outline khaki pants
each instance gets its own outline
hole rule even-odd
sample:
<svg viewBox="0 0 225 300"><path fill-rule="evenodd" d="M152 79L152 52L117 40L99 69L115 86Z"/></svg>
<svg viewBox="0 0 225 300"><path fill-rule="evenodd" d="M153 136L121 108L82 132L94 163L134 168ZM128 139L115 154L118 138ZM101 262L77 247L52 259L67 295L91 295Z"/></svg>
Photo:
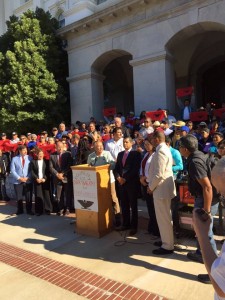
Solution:
<svg viewBox="0 0 225 300"><path fill-rule="evenodd" d="M159 229L162 242L162 248L166 249L167 250L173 250L174 248L174 239L172 221L171 212L170 207L171 209L171 199L155 199L154 197L154 201L156 217Z"/></svg>
<svg viewBox="0 0 225 300"><path fill-rule="evenodd" d="M114 214L116 214L120 213L120 207L118 198L116 192L115 185L115 181L111 183L111 197L112 195L113 206Z"/></svg>

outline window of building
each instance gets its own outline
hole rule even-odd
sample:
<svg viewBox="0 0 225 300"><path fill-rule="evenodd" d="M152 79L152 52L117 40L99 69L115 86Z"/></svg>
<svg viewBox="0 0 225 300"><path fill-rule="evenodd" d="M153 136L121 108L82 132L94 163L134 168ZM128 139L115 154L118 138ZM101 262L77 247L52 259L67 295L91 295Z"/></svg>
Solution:
<svg viewBox="0 0 225 300"><path fill-rule="evenodd" d="M58 16L58 19L60 28L65 26L65 19L62 13Z"/></svg>

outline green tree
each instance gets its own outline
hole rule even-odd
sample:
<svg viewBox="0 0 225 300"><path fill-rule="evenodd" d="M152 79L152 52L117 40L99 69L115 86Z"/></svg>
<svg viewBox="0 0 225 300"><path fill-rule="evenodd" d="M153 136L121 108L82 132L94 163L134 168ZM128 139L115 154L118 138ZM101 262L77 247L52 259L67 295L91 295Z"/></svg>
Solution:
<svg viewBox="0 0 225 300"><path fill-rule="evenodd" d="M0 39L0 110L1 128L5 131L10 131L16 129L21 132L30 131L36 131L48 128L55 125L63 119L68 120L69 114L69 108L66 91L68 86L66 82L67 64L67 59L65 51L61 48L62 42L55 34L58 25L56 20L39 8L34 12L28 11L19 19L13 15L7 23L8 30Z"/></svg>

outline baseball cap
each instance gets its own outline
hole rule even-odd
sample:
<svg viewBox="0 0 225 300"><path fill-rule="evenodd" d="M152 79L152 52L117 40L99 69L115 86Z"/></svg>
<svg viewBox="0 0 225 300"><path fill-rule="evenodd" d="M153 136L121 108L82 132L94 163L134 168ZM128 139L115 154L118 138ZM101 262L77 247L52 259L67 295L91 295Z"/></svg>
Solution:
<svg viewBox="0 0 225 300"><path fill-rule="evenodd" d="M2 133L1 136L6 136L6 133Z"/></svg>
<svg viewBox="0 0 225 300"><path fill-rule="evenodd" d="M186 131L188 134L190 130L188 126L183 126L179 129L182 131Z"/></svg>
<svg viewBox="0 0 225 300"><path fill-rule="evenodd" d="M17 135L17 132L12 132L12 135Z"/></svg>

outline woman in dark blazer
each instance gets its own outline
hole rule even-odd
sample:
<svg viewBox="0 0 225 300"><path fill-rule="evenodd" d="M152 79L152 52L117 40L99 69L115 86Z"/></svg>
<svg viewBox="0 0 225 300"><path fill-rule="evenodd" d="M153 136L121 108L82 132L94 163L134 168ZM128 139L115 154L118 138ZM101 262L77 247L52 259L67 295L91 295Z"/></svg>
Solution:
<svg viewBox="0 0 225 300"><path fill-rule="evenodd" d="M37 216L39 216L45 212L48 214L50 214L52 210L52 206L50 198L49 189L49 183L47 179L46 172L46 164L43 158L44 158L44 153L40 148L35 151L38 158L34 160L33 159L31 165L30 163L31 173L34 185L35 201L35 212Z"/></svg>

